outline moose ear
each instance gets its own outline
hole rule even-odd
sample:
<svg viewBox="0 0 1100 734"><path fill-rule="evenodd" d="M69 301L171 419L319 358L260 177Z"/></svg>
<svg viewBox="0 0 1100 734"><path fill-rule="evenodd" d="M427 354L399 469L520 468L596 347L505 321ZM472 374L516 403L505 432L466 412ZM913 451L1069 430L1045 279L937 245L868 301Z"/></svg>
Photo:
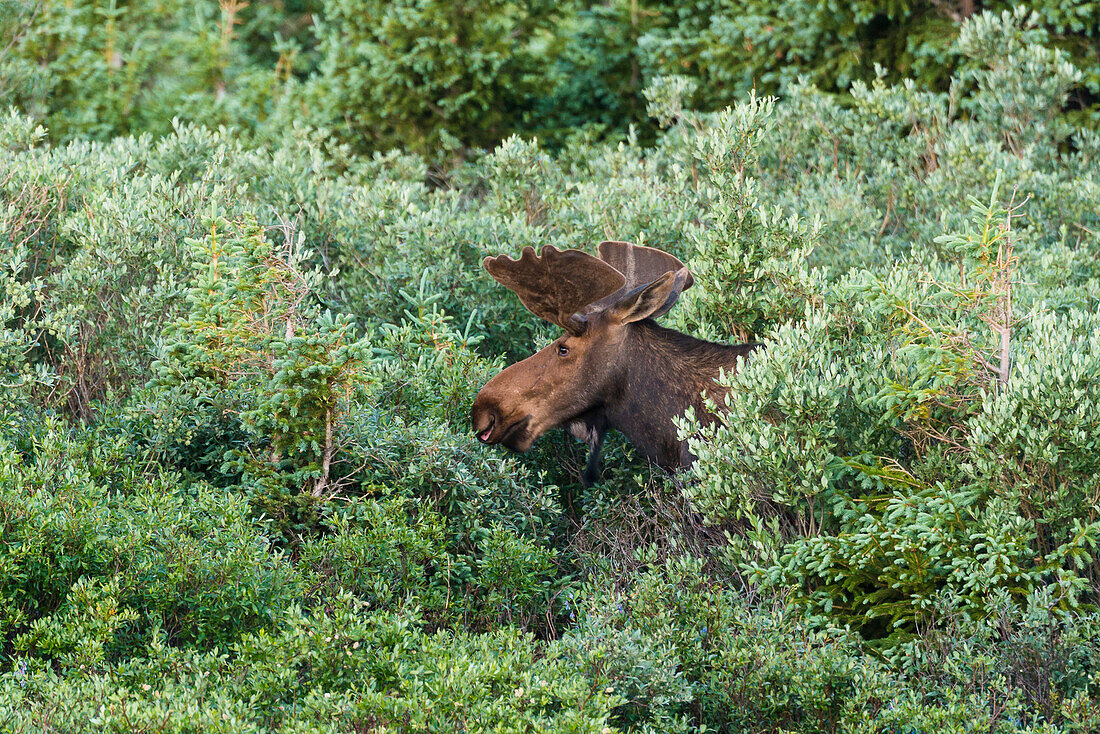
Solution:
<svg viewBox="0 0 1100 734"><path fill-rule="evenodd" d="M669 271L650 283L639 287L626 294L609 309L609 315L614 319L624 324L642 320L646 318L655 318L667 312L676 302L680 294L690 283L691 275L686 267L681 267L677 272Z"/></svg>

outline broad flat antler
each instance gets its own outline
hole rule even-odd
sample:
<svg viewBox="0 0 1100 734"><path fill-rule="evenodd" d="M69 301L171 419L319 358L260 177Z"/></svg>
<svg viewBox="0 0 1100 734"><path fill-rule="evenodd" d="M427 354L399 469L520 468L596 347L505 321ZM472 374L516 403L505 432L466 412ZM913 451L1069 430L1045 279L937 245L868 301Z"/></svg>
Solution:
<svg viewBox="0 0 1100 734"><path fill-rule="evenodd" d="M584 330L584 316L610 307L627 295L655 281L668 272L676 273L676 286L666 304L652 314L655 318L671 308L679 294L693 284L692 276L678 259L660 250L618 241L604 241L599 246L600 259L579 250L559 250L551 245L544 246L538 257L532 247L525 247L518 261L504 255L484 259L484 266L497 281L517 294L524 305L534 314L575 334Z"/></svg>
<svg viewBox="0 0 1100 734"><path fill-rule="evenodd" d="M588 305L620 290L626 281L623 275L611 265L580 250L560 251L552 245L545 245L538 257L532 247L525 247L518 261L504 255L483 260L486 270L500 283L517 294L523 304L534 314L575 334L584 330L584 320L575 316L584 311Z"/></svg>
<svg viewBox="0 0 1100 734"><path fill-rule="evenodd" d="M624 276L624 285L617 291L587 306L586 312L594 312L611 306L631 291L653 282L667 272L677 272L685 270L683 287L676 291L675 296L692 286L693 278L679 259L663 251L622 241L603 241L598 248L601 260L609 264ZM667 307L653 316L658 316L669 308L676 301L674 296Z"/></svg>

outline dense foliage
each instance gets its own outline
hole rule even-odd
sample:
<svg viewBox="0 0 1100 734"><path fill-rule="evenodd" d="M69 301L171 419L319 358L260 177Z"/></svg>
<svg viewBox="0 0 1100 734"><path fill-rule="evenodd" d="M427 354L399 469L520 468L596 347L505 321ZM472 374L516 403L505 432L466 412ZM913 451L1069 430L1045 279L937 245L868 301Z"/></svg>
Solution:
<svg viewBox="0 0 1100 734"><path fill-rule="evenodd" d="M0 0L12 42L0 52L0 97L16 105L0 119L0 722L3 731L300 732L428 731L589 732L1084 732L1100 730L1100 141L1077 104L1096 79L1088 55L1097 21L1068 7L974 14L966 3L805 12L804 4L564 4L396 2L27 3ZM767 344L729 381L728 419L706 429L681 421L699 461L670 479L612 437L601 484L581 489L582 448L557 431L521 457L479 445L467 422L474 393L507 359L527 353L553 334L481 270L482 257L545 244L589 249L606 237L662 247L689 262L696 282L663 322L709 339ZM792 28L781 49L763 42L780 20ZM755 76L783 91L780 99L747 92Z"/></svg>
<svg viewBox="0 0 1100 734"><path fill-rule="evenodd" d="M717 110L741 100L750 92L781 93L805 81L846 100L856 82L870 83L881 71L891 83L910 77L926 89L946 93L953 81L968 82L969 54L961 42L964 23L982 9L997 13L1014 8L1014 3L966 0L817 2L813 0L600 0L535 1L329 0L0 0L0 104L14 105L44 124L53 141L168 131L174 118L212 127L232 123L241 135L280 145L296 124L322 127L357 151L413 150L445 169L512 134L536 136L560 150L573 138L622 138L633 131L649 142L656 131L645 111L644 90L666 75L684 75L694 80L692 103L698 109ZM1028 4L1047 44L1062 51L1081 71L1063 104L1075 122L1095 128L1100 90L1100 15L1091 1L1045 0ZM1036 43L1035 31L1019 30L1016 39Z"/></svg>

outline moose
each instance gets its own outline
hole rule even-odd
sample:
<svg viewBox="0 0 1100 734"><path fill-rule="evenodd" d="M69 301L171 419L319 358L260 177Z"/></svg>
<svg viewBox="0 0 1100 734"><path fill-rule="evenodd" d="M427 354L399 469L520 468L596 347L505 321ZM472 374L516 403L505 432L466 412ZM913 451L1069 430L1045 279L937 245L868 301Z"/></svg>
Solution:
<svg viewBox="0 0 1100 734"><path fill-rule="evenodd" d="M483 265L492 277L514 293L531 313L564 329L564 334L537 353L504 369L483 386L474 400L471 418L475 435L484 444L502 444L515 452L525 452L544 433L560 425L590 448L582 482L589 487L600 479L599 454L608 429L618 429L647 458L669 472L689 466L695 460L685 440L679 440L673 420L691 406L706 424L716 419L706 403L722 406L727 389L715 382L722 370L732 372L759 344L725 345L704 341L658 325L654 320L667 312L694 281L690 272L677 258L661 250L618 241L601 242L598 258L580 250L560 250L547 244L536 257L533 247L526 247L517 261L505 255L484 258Z"/></svg>

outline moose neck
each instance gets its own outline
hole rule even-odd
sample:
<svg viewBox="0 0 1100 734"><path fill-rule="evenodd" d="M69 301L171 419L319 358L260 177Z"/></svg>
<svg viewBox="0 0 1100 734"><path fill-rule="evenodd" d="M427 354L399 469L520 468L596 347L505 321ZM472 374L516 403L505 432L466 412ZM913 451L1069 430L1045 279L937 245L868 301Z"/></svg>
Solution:
<svg viewBox="0 0 1100 734"><path fill-rule="evenodd" d="M706 423L714 418L705 408L703 393L720 404L726 392L716 381L722 369L731 370L736 366L737 357L749 354L757 345L723 345L704 341L660 326L648 318L631 325L631 333L624 350L622 367L612 399L604 405L609 426L621 431L648 458L669 471L688 466L693 459L686 442L677 440L677 430L673 421L691 407Z"/></svg>

